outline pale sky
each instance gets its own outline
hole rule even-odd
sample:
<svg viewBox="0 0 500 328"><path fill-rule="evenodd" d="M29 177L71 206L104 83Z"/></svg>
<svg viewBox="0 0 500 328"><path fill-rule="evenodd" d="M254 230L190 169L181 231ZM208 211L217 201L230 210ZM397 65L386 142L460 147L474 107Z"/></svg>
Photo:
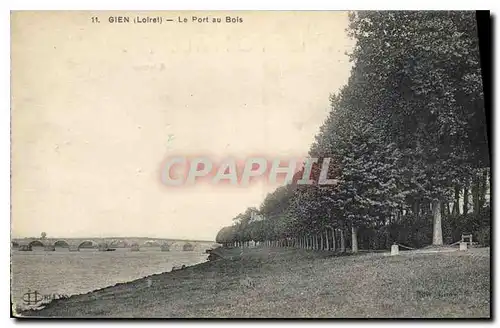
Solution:
<svg viewBox="0 0 500 328"><path fill-rule="evenodd" d="M226 186L197 185L189 188L172 188L161 184L159 174L162 161L172 155L234 156L241 159L256 154L273 156L305 156L329 110L329 96L347 82L350 64L344 53L350 50L353 43L346 35L347 12L235 12L228 15L242 17L243 23L227 24L224 12L162 12L140 13L140 17L159 16L176 20L159 24L110 24L107 17L118 15L136 17L139 13L85 12L17 12L12 17L12 233L13 237L38 236L44 230L49 237L134 236L212 240L221 227L232 223L232 218L250 206L259 206L265 195L278 186L260 183L247 188ZM222 23L192 23L192 16L222 17ZM187 24L176 23L178 16L189 18ZM100 24L91 24L91 16L99 17Z"/></svg>

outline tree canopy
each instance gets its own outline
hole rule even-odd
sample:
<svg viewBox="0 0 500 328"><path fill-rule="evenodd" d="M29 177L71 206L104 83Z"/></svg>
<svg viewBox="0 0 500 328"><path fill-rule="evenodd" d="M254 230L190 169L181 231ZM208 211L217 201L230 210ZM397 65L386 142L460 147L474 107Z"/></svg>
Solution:
<svg viewBox="0 0 500 328"><path fill-rule="evenodd" d="M353 229L352 239L356 239L358 228L388 231L388 226L417 219L420 225L432 226L432 244L443 245L442 219L468 215L470 210L469 201L472 196L472 213L478 216L487 205L490 165L485 121L484 102L475 12L408 12L351 12L348 34L357 41L350 55L353 66L348 83L337 93L330 96L331 110L310 148L309 155L315 158L331 158L333 167L331 171L338 183L332 186L292 184L280 187L266 197L258 211L265 219L253 222L249 213L258 209L250 209L236 217L234 226L223 228L220 233L229 242L261 241L291 239L298 240L305 235L317 235L328 229Z"/></svg>

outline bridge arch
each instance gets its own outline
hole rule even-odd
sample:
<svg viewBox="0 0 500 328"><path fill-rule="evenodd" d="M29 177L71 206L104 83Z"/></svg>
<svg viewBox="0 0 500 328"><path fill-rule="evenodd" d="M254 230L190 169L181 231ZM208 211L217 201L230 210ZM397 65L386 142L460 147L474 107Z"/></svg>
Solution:
<svg viewBox="0 0 500 328"><path fill-rule="evenodd" d="M44 243L43 243L39 240L34 240L30 242L28 246L29 248L38 247L45 247Z"/></svg>
<svg viewBox="0 0 500 328"><path fill-rule="evenodd" d="M98 248L98 243L92 240L87 240L82 242L78 245L78 249L91 249Z"/></svg>
<svg viewBox="0 0 500 328"><path fill-rule="evenodd" d="M68 242L64 240L59 240L54 243L54 247L67 248L71 247L70 246Z"/></svg>

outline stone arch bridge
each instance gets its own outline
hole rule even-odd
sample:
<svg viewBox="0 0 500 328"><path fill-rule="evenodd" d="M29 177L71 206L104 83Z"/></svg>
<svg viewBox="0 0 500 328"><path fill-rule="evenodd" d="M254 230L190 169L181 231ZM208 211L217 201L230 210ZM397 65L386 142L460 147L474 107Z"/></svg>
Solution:
<svg viewBox="0 0 500 328"><path fill-rule="evenodd" d="M129 249L133 251L139 251L140 249L159 248L163 251L175 250L196 251L203 251L214 246L215 242L209 241L181 240L154 238L115 238L26 238L15 238L11 240L11 248L27 251L39 248L43 248L47 251L53 251L57 249L67 249L70 251L78 251L86 249L94 249L103 251L121 248Z"/></svg>

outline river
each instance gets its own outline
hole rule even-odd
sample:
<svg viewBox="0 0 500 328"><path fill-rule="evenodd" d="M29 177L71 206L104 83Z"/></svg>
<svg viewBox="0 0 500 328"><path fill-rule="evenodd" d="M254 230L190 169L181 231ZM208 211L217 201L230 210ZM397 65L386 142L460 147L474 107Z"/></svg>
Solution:
<svg viewBox="0 0 500 328"><path fill-rule="evenodd" d="M24 251L12 250L11 255L11 298L14 304L23 304L23 295L29 291L36 291L42 295L64 294L71 295L85 293L122 282L126 282L154 274L170 271L173 266L184 265L188 266L207 261L208 255L201 250L189 251L174 250L163 252L159 248L151 247L135 252L125 248L110 252L100 252L96 250L83 250L79 252L70 252L66 249L51 251L47 251L35 249L28 252Z"/></svg>

